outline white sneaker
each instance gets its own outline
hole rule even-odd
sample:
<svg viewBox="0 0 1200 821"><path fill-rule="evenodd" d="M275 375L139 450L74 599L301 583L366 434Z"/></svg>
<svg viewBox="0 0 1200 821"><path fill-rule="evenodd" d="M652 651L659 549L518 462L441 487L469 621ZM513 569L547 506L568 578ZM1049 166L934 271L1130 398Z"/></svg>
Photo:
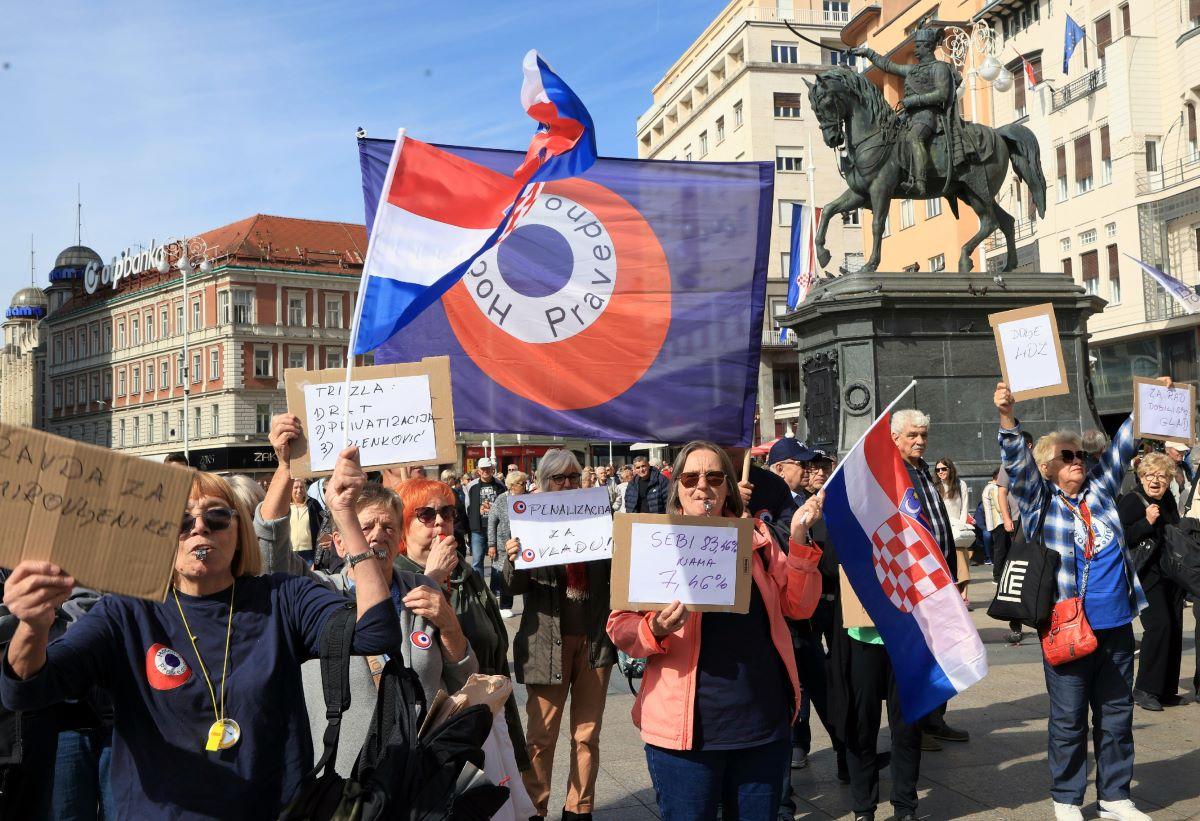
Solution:
<svg viewBox="0 0 1200 821"><path fill-rule="evenodd" d="M1151 817L1137 809L1130 799L1114 801L1100 801L1100 818L1116 819L1120 821L1151 821Z"/></svg>
<svg viewBox="0 0 1200 821"><path fill-rule="evenodd" d="M506 608L500 609L500 614L503 619L509 619L514 617L514 613L512 609Z"/></svg>
<svg viewBox="0 0 1200 821"><path fill-rule="evenodd" d="M1065 804L1057 802L1053 802L1055 817L1056 821L1083 821L1084 817L1080 807L1075 805Z"/></svg>

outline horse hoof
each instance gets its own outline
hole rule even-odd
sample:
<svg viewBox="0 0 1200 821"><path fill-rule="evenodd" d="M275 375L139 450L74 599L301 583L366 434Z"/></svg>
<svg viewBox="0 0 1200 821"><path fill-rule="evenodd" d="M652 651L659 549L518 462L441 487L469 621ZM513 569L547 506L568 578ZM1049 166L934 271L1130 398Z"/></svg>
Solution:
<svg viewBox="0 0 1200 821"><path fill-rule="evenodd" d="M831 252L823 247L817 250L817 258L819 265L823 268L827 266L831 259Z"/></svg>
<svg viewBox="0 0 1200 821"><path fill-rule="evenodd" d="M874 273L877 268L877 263L867 263L862 266L859 270L860 272L869 273Z"/></svg>

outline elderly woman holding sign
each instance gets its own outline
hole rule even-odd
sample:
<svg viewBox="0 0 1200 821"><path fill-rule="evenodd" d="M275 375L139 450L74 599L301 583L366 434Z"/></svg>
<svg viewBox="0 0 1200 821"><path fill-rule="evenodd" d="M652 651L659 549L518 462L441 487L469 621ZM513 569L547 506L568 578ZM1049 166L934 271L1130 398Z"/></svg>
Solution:
<svg viewBox="0 0 1200 821"><path fill-rule="evenodd" d="M262 576L250 511L238 501L227 482L212 474L196 473L181 521L171 590L162 604L113 595L103 597L71 630L47 646L47 631L74 581L64 570L44 561L19 563L5 587L4 603L21 621L9 645L0 676L0 698L9 710L36 710L62 700L82 698L94 685L105 688L113 697L115 718L110 787L119 818L275 818L313 765L313 751L301 680L301 662L317 656L322 632L333 612L345 606L343 598L308 579L282 575ZM357 620L352 650L356 654L381 653L395 646L400 638L395 611L389 600L385 568L369 562L358 577ZM365 480L355 447L343 452L326 486L327 502L352 554L369 556L354 505Z"/></svg>
<svg viewBox="0 0 1200 821"><path fill-rule="evenodd" d="M610 560L603 560L518 570L513 567L521 548L519 539L507 540L502 568L505 580L513 594L524 594L524 610L513 646L517 681L527 684L527 740L531 764L523 780L541 818L547 813L555 748L568 692L572 701L570 712L572 753L563 821L591 818L599 763L599 738L611 669L616 660L616 652L604 629L609 610ZM582 471L576 457L567 450L550 450L541 458L537 473L538 489L543 492L580 489Z"/></svg>
<svg viewBox="0 0 1200 821"><path fill-rule="evenodd" d="M1136 451L1132 417L1126 420L1096 465L1088 471L1079 434L1064 430L1041 437L1031 450L1024 445L1009 385L1000 382L993 398L1000 420L999 441L1013 496L1017 499L1025 538L1032 543L1039 539L1061 558L1054 609L1049 626L1041 628L1045 677L1050 700L1048 757L1052 780L1051 791L1056 819L1081 819L1087 779L1088 710L1092 713L1100 817L1137 821L1149 818L1135 808L1130 798L1134 753L1133 730L1133 620L1148 602L1134 568L1118 512L1117 499L1125 468ZM1170 378L1160 380L1170 388Z"/></svg>
<svg viewBox="0 0 1200 821"><path fill-rule="evenodd" d="M790 759L790 726L801 705L801 688L786 619L809 619L822 593L817 563L822 551L809 540L808 527L820 518L821 496L813 496L792 518L789 553L785 556L762 523L756 521L753 539L751 599L748 614L694 613L676 600L660 612L612 612L607 628L618 648L632 656L648 658L641 689L632 711L645 743L648 767L664 821L716 818L720 807L725 818L774 820ZM743 499L734 489L736 477L728 455L715 444L697 441L687 444L674 461L667 510L675 514L737 518L743 515Z"/></svg>

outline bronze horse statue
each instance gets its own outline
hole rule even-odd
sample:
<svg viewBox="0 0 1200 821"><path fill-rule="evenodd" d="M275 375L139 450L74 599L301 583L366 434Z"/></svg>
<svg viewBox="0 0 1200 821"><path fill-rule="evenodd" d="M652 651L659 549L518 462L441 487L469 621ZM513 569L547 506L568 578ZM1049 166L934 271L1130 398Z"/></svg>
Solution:
<svg viewBox="0 0 1200 821"><path fill-rule="evenodd" d="M844 148L843 175L850 187L823 209L815 240L818 262L825 268L831 256L824 243L831 217L865 207L873 211L872 248L863 270L874 271L879 266L882 235L892 198L945 197L956 219L960 199L978 215L980 228L962 248L957 270L965 273L973 269L971 254L980 243L999 227L1007 241L1007 256L1002 271L1012 271L1016 266L1015 221L995 200L1011 164L1019 179L1029 186L1039 217L1044 215L1046 182L1040 166L1040 151L1035 135L1023 125L1012 124L996 129L972 123L959 123L960 145L955 145L953 136L939 135L935 140L935 155L930 175L922 184L909 182L904 120L888 105L879 88L862 75L838 66L819 75L815 84L807 81L810 102L820 126L824 142L833 149Z"/></svg>

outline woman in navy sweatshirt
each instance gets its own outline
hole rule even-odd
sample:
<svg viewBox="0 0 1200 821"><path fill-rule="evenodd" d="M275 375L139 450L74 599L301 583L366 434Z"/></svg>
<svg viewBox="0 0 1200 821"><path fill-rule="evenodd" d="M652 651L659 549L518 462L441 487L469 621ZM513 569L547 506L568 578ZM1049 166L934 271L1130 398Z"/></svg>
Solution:
<svg viewBox="0 0 1200 821"><path fill-rule="evenodd" d="M0 699L9 710L32 710L84 695L94 684L107 688L114 700L114 738L110 778L118 818L199 818L258 819L277 816L312 765L312 746L300 675L300 663L318 655L323 626L346 599L306 578L283 575L259 576L260 558L250 512L239 503L223 478L197 472L180 529L172 590L163 603L107 595L63 637L47 643L54 612L75 583L66 570L46 562L26 561L17 566L5 587L4 604L21 620L4 657L0 674ZM378 653L397 645L400 637L383 562L365 561L357 578L357 621L352 651L359 654ZM365 481L355 447L343 451L326 486L328 507L349 545L348 561L370 557L353 504Z"/></svg>

